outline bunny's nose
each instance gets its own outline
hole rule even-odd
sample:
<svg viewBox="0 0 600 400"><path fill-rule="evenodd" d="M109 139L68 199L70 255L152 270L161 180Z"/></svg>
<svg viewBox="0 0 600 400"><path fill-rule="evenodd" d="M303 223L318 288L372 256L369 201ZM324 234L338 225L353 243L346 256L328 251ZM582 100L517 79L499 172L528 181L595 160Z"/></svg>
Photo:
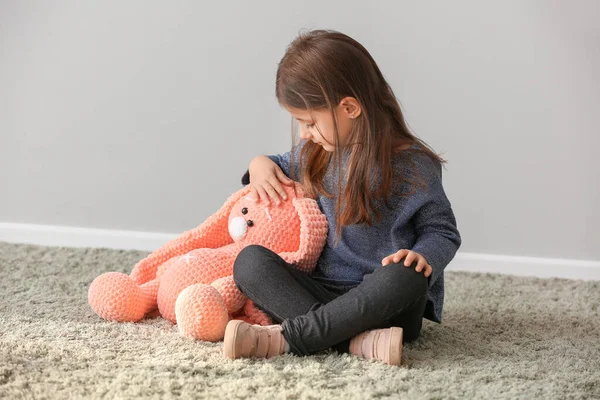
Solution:
<svg viewBox="0 0 600 400"><path fill-rule="evenodd" d="M229 220L228 230L231 237L235 240L240 240L244 238L246 234L248 225L244 217L236 217Z"/></svg>

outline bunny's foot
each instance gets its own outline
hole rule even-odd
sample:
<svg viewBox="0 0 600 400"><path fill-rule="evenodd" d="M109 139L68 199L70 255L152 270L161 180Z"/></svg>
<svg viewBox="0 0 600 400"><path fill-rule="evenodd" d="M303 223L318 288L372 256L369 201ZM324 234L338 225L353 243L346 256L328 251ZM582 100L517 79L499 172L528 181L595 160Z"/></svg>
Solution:
<svg viewBox="0 0 600 400"><path fill-rule="evenodd" d="M226 326L229 320L229 314L222 297L214 286L202 284L195 284L184 289L177 298L175 306L175 312L178 328L181 333L186 336L201 340L214 342L222 340L224 336Z"/></svg>
<svg viewBox="0 0 600 400"><path fill-rule="evenodd" d="M133 281L129 275L117 272L110 272L98 276L91 284L88 291L88 300L91 307L101 318L108 320L122 322L133 322L141 320L145 314L152 307L150 303L155 302L155 289L154 291L154 300L151 293L147 293Z"/></svg>

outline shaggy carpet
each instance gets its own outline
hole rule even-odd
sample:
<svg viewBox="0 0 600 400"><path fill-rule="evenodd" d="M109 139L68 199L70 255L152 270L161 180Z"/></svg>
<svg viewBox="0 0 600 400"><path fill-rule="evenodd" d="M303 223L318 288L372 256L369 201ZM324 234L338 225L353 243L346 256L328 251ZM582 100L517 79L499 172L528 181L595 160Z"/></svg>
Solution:
<svg viewBox="0 0 600 400"><path fill-rule="evenodd" d="M139 323L115 323L103 321L87 305L87 287L97 275L109 271L129 272L135 263L148 253L99 249L79 249L0 243L0 398L165 398L179 396L186 398L278 398L301 399L339 398L348 399L377 398L437 399L514 398L569 399L600 398L600 282L529 278L499 275L446 271L446 298L443 324L435 324L425 319L421 338L404 346L402 367L393 367L329 351L308 357L283 356L267 360L228 360L222 357L222 343L207 343L180 337L177 327L159 318L147 319Z"/></svg>

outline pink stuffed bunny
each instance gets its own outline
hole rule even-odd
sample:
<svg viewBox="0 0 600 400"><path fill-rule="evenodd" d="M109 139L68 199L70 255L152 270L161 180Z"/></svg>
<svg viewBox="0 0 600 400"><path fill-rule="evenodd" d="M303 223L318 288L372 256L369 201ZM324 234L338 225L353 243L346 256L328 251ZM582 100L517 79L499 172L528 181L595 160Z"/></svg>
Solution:
<svg viewBox="0 0 600 400"><path fill-rule="evenodd" d="M280 205L268 207L248 197L251 188L247 186L230 196L221 209L196 228L167 243L136 264L130 275L117 272L106 273L96 278L89 287L88 300L93 310L104 319L118 321L138 321L157 308L163 317L177 324L183 335L212 342L222 340L227 322L232 318L242 319L263 325L272 323L269 318L238 290L233 280L233 264L240 251L248 245L257 244L270 249L305 272L312 272L326 240L328 225L315 200L304 197L300 184L295 182L293 186L284 186L289 198Z"/></svg>

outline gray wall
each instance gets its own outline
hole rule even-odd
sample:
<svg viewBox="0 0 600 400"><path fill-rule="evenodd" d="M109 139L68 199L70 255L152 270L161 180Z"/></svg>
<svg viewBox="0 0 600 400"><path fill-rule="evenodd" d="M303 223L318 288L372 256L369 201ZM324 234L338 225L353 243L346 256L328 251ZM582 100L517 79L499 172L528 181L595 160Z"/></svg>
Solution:
<svg viewBox="0 0 600 400"><path fill-rule="evenodd" d="M413 2L314 1L292 2L152 2L0 1L0 222L12 222L177 233L195 226L215 211L239 185L239 179L253 155L286 151L290 143L289 117L274 99L274 74L285 47L302 28L333 28L348 34L367 46L395 90L412 129L450 160L444 181L464 238L463 252L600 260L599 166L596 157L600 144L598 132L600 50L599 1L569 1L435 2L436 6Z"/></svg>

